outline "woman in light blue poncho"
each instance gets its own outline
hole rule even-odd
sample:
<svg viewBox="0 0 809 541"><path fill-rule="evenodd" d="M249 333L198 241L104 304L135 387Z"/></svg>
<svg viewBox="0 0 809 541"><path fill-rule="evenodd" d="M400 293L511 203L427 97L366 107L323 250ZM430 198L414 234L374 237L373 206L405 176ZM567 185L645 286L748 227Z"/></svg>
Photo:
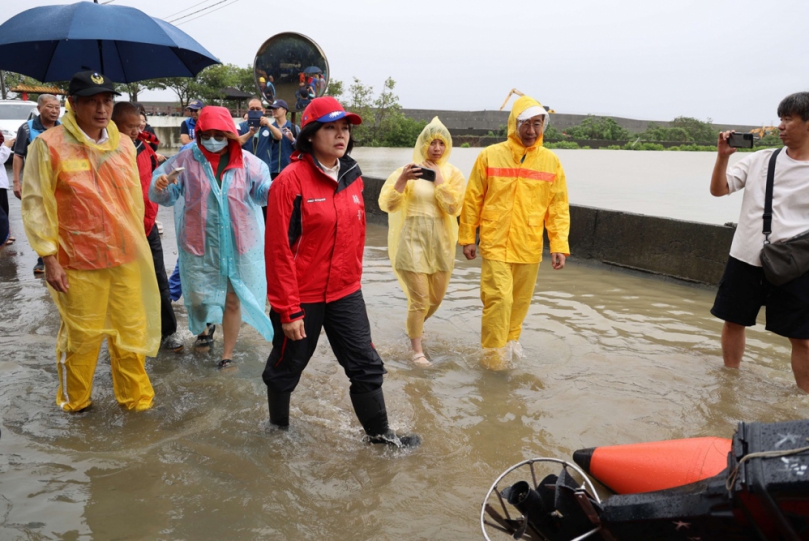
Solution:
<svg viewBox="0 0 809 541"><path fill-rule="evenodd" d="M224 338L221 368L230 366L241 321L251 324L268 342L273 336L272 325L265 311L266 287L264 256L264 221L259 207L266 205L271 180L266 164L251 154L242 152L236 133L236 128L228 110L222 107L207 106L202 110L196 125L196 141L173 157L155 171L149 193L150 199L164 206L175 206L175 217L183 293L191 331L198 335L197 348L210 348L216 323L222 323ZM169 179L168 174L178 168L185 168L175 177Z"/></svg>

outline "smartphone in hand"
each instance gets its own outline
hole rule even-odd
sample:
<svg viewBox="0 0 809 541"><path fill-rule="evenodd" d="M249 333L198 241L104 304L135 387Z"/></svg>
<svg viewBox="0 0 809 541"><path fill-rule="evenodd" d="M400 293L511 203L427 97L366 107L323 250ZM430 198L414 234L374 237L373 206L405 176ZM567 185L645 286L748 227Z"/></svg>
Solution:
<svg viewBox="0 0 809 541"><path fill-rule="evenodd" d="M731 133L726 140L729 146L733 148L753 148L755 137L753 133Z"/></svg>
<svg viewBox="0 0 809 541"><path fill-rule="evenodd" d="M252 127L257 129L260 128L260 124L263 113L260 111L248 111L248 116L247 123L248 127Z"/></svg>
<svg viewBox="0 0 809 541"><path fill-rule="evenodd" d="M432 182L434 182L436 178L436 174L435 170L427 168L420 167L421 174L420 178Z"/></svg>

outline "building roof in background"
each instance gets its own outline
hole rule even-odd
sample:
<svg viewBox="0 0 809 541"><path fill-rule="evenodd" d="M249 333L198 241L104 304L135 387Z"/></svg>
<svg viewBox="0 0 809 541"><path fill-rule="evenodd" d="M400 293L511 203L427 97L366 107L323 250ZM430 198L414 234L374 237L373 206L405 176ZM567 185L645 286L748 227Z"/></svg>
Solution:
<svg viewBox="0 0 809 541"><path fill-rule="evenodd" d="M235 100L242 100L252 98L256 95L249 92L245 92L240 90L233 87L226 87L221 90L223 100L224 99Z"/></svg>
<svg viewBox="0 0 809 541"><path fill-rule="evenodd" d="M11 92L20 93L24 92L38 94L44 94L65 95L66 92L56 87L44 86L18 85L10 89Z"/></svg>

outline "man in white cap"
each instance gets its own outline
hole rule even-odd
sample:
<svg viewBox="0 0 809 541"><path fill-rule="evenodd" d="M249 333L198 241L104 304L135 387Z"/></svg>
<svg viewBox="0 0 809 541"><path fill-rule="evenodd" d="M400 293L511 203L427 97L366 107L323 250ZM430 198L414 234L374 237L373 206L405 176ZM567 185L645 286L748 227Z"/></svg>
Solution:
<svg viewBox="0 0 809 541"><path fill-rule="evenodd" d="M484 149L477 159L470 176L460 219L459 242L467 259L473 260L477 256L476 231L480 228L480 250L482 258L481 283L481 299L483 303L481 342L487 351L483 361L485 366L492 369L505 369L512 355L521 356L521 348L518 342L533 294L543 250L543 231L547 229L550 245L552 267L557 270L562 269L569 254L568 237L570 220L565 175L558 156L542 146L544 132L548 123L548 114L538 101L526 96L516 100L508 121L508 140Z"/></svg>

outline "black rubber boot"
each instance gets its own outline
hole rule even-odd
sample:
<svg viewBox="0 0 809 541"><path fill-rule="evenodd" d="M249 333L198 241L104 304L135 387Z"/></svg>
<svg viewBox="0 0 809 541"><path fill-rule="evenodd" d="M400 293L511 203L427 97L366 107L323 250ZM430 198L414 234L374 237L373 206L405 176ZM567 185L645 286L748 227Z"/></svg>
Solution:
<svg viewBox="0 0 809 541"><path fill-rule="evenodd" d="M417 434L398 435L389 427L383 392L381 388L374 391L358 394L351 393L350 397L357 416L365 431L371 443L393 445L397 447L415 447L421 444L421 439Z"/></svg>
<svg viewBox="0 0 809 541"><path fill-rule="evenodd" d="M272 390L268 387L267 390L269 410L270 419L270 423L279 427L285 428L289 426L289 410L291 393L279 393Z"/></svg>

